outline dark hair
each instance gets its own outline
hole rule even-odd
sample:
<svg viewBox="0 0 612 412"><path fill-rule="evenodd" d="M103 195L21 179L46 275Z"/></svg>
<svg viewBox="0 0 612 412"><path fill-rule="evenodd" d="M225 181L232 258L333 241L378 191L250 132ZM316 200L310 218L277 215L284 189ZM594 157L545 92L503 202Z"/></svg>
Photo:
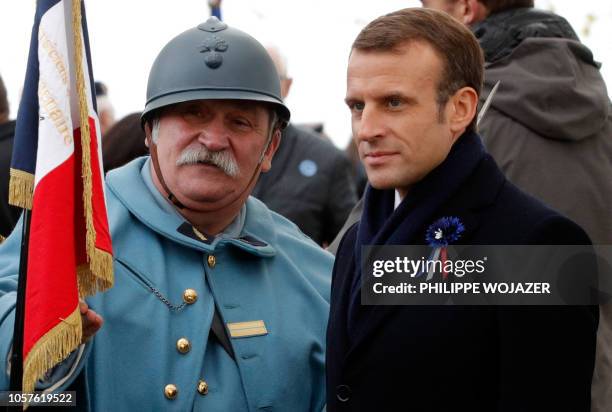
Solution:
<svg viewBox="0 0 612 412"><path fill-rule="evenodd" d="M141 113L133 113L124 117L113 125L102 138L102 148L105 172L121 166L138 157L149 154L149 151L145 144L145 134L142 128L140 119Z"/></svg>
<svg viewBox="0 0 612 412"><path fill-rule="evenodd" d="M477 40L469 29L445 13L430 9L418 8L407 8L380 17L371 22L361 31L352 45L352 49L370 51L393 51L402 45L414 41L422 41L432 46L442 61L442 68L437 91L437 100L441 115L444 106L448 100L455 92L463 87L472 87L479 95L481 90L483 81L483 68L484 60L482 51ZM476 115L467 130L476 130Z"/></svg>
<svg viewBox="0 0 612 412"><path fill-rule="evenodd" d="M0 120L1 122L4 118L8 119L9 111L9 106L7 96L7 91L2 80L2 78L0 75Z"/></svg>
<svg viewBox="0 0 612 412"><path fill-rule="evenodd" d="M95 95L98 96L106 96L108 93L108 89L106 85L103 82L99 81L95 81L94 85L95 87Z"/></svg>
<svg viewBox="0 0 612 412"><path fill-rule="evenodd" d="M530 7L534 7L534 0L477 0L487 8L489 14L495 13L510 9L519 8Z"/></svg>

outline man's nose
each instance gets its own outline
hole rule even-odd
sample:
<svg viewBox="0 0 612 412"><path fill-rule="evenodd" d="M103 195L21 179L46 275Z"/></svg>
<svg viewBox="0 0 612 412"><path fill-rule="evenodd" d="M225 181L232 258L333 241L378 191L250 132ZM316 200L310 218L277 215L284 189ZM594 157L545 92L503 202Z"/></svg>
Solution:
<svg viewBox="0 0 612 412"><path fill-rule="evenodd" d="M355 127L356 125L355 136L358 141L369 141L383 136L384 132L384 123L382 117L377 112L375 108L366 106L362 112L360 117L356 122Z"/></svg>
<svg viewBox="0 0 612 412"><path fill-rule="evenodd" d="M221 151L227 149L229 146L229 132L224 124L223 119L215 118L205 124L201 125L200 128L197 139L199 143L205 146L209 151Z"/></svg>

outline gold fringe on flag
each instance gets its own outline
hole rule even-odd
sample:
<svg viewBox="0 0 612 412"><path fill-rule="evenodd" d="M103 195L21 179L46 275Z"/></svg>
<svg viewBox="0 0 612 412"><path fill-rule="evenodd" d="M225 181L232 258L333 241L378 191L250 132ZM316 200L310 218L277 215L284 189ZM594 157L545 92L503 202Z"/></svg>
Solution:
<svg viewBox="0 0 612 412"><path fill-rule="evenodd" d="M83 44L81 34L81 0L72 0L72 21L74 37L76 83L79 100L82 158L83 198L86 226L86 245L89 267L89 271L82 271L78 276L80 295L85 296L110 288L113 283L113 274L112 257L108 252L95 248L96 234L93 220L92 189L91 138L89 123L89 113L83 65Z"/></svg>
<svg viewBox="0 0 612 412"><path fill-rule="evenodd" d="M29 352L24 362L23 385L23 391L30 393L34 391L35 383L50 369L68 357L68 355L80 345L82 340L82 322L79 307L79 305L73 312L38 340Z"/></svg>
<svg viewBox="0 0 612 412"><path fill-rule="evenodd" d="M1 235L0 236L0 244L3 243L6 238Z"/></svg>
<svg viewBox="0 0 612 412"><path fill-rule="evenodd" d="M90 260L88 264L82 265L77 268L77 278L80 298L93 295L98 291L102 291L112 287L113 280L112 277L112 271L110 275L112 279L109 281L99 276L93 276L92 272L97 273L104 272L108 266L112 268L112 256L108 253L95 249L94 259Z"/></svg>
<svg viewBox="0 0 612 412"><path fill-rule="evenodd" d="M30 173L17 169L11 168L10 171L9 196L9 204L18 207L25 208L31 210L32 208L34 181L34 175Z"/></svg>

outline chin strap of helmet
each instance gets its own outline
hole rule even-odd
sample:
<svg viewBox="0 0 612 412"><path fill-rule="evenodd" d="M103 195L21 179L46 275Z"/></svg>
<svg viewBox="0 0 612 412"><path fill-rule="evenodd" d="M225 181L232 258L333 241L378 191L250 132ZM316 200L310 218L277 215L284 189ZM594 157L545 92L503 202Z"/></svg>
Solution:
<svg viewBox="0 0 612 412"><path fill-rule="evenodd" d="M170 190L166 184L161 171L158 160L157 149L157 145L153 141L151 137L147 137L147 138L150 149L150 153L153 166L158 179L162 187L167 194L167 199L175 205L178 209L184 209L185 207L173 194Z"/></svg>

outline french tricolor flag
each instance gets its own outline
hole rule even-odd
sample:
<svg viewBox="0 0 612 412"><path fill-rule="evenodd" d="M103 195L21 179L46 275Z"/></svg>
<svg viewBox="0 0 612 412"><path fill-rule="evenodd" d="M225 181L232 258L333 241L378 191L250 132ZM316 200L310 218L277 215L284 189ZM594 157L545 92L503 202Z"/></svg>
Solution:
<svg viewBox="0 0 612 412"><path fill-rule="evenodd" d="M84 7L80 0L38 0L22 100L19 107L11 168L10 203L32 210L27 255L27 281L25 287L25 314L23 338L23 390L31 393L36 382L44 373L66 357L81 343L82 330L78 299L112 287L112 250L105 204L99 125L96 109L91 62Z"/></svg>

